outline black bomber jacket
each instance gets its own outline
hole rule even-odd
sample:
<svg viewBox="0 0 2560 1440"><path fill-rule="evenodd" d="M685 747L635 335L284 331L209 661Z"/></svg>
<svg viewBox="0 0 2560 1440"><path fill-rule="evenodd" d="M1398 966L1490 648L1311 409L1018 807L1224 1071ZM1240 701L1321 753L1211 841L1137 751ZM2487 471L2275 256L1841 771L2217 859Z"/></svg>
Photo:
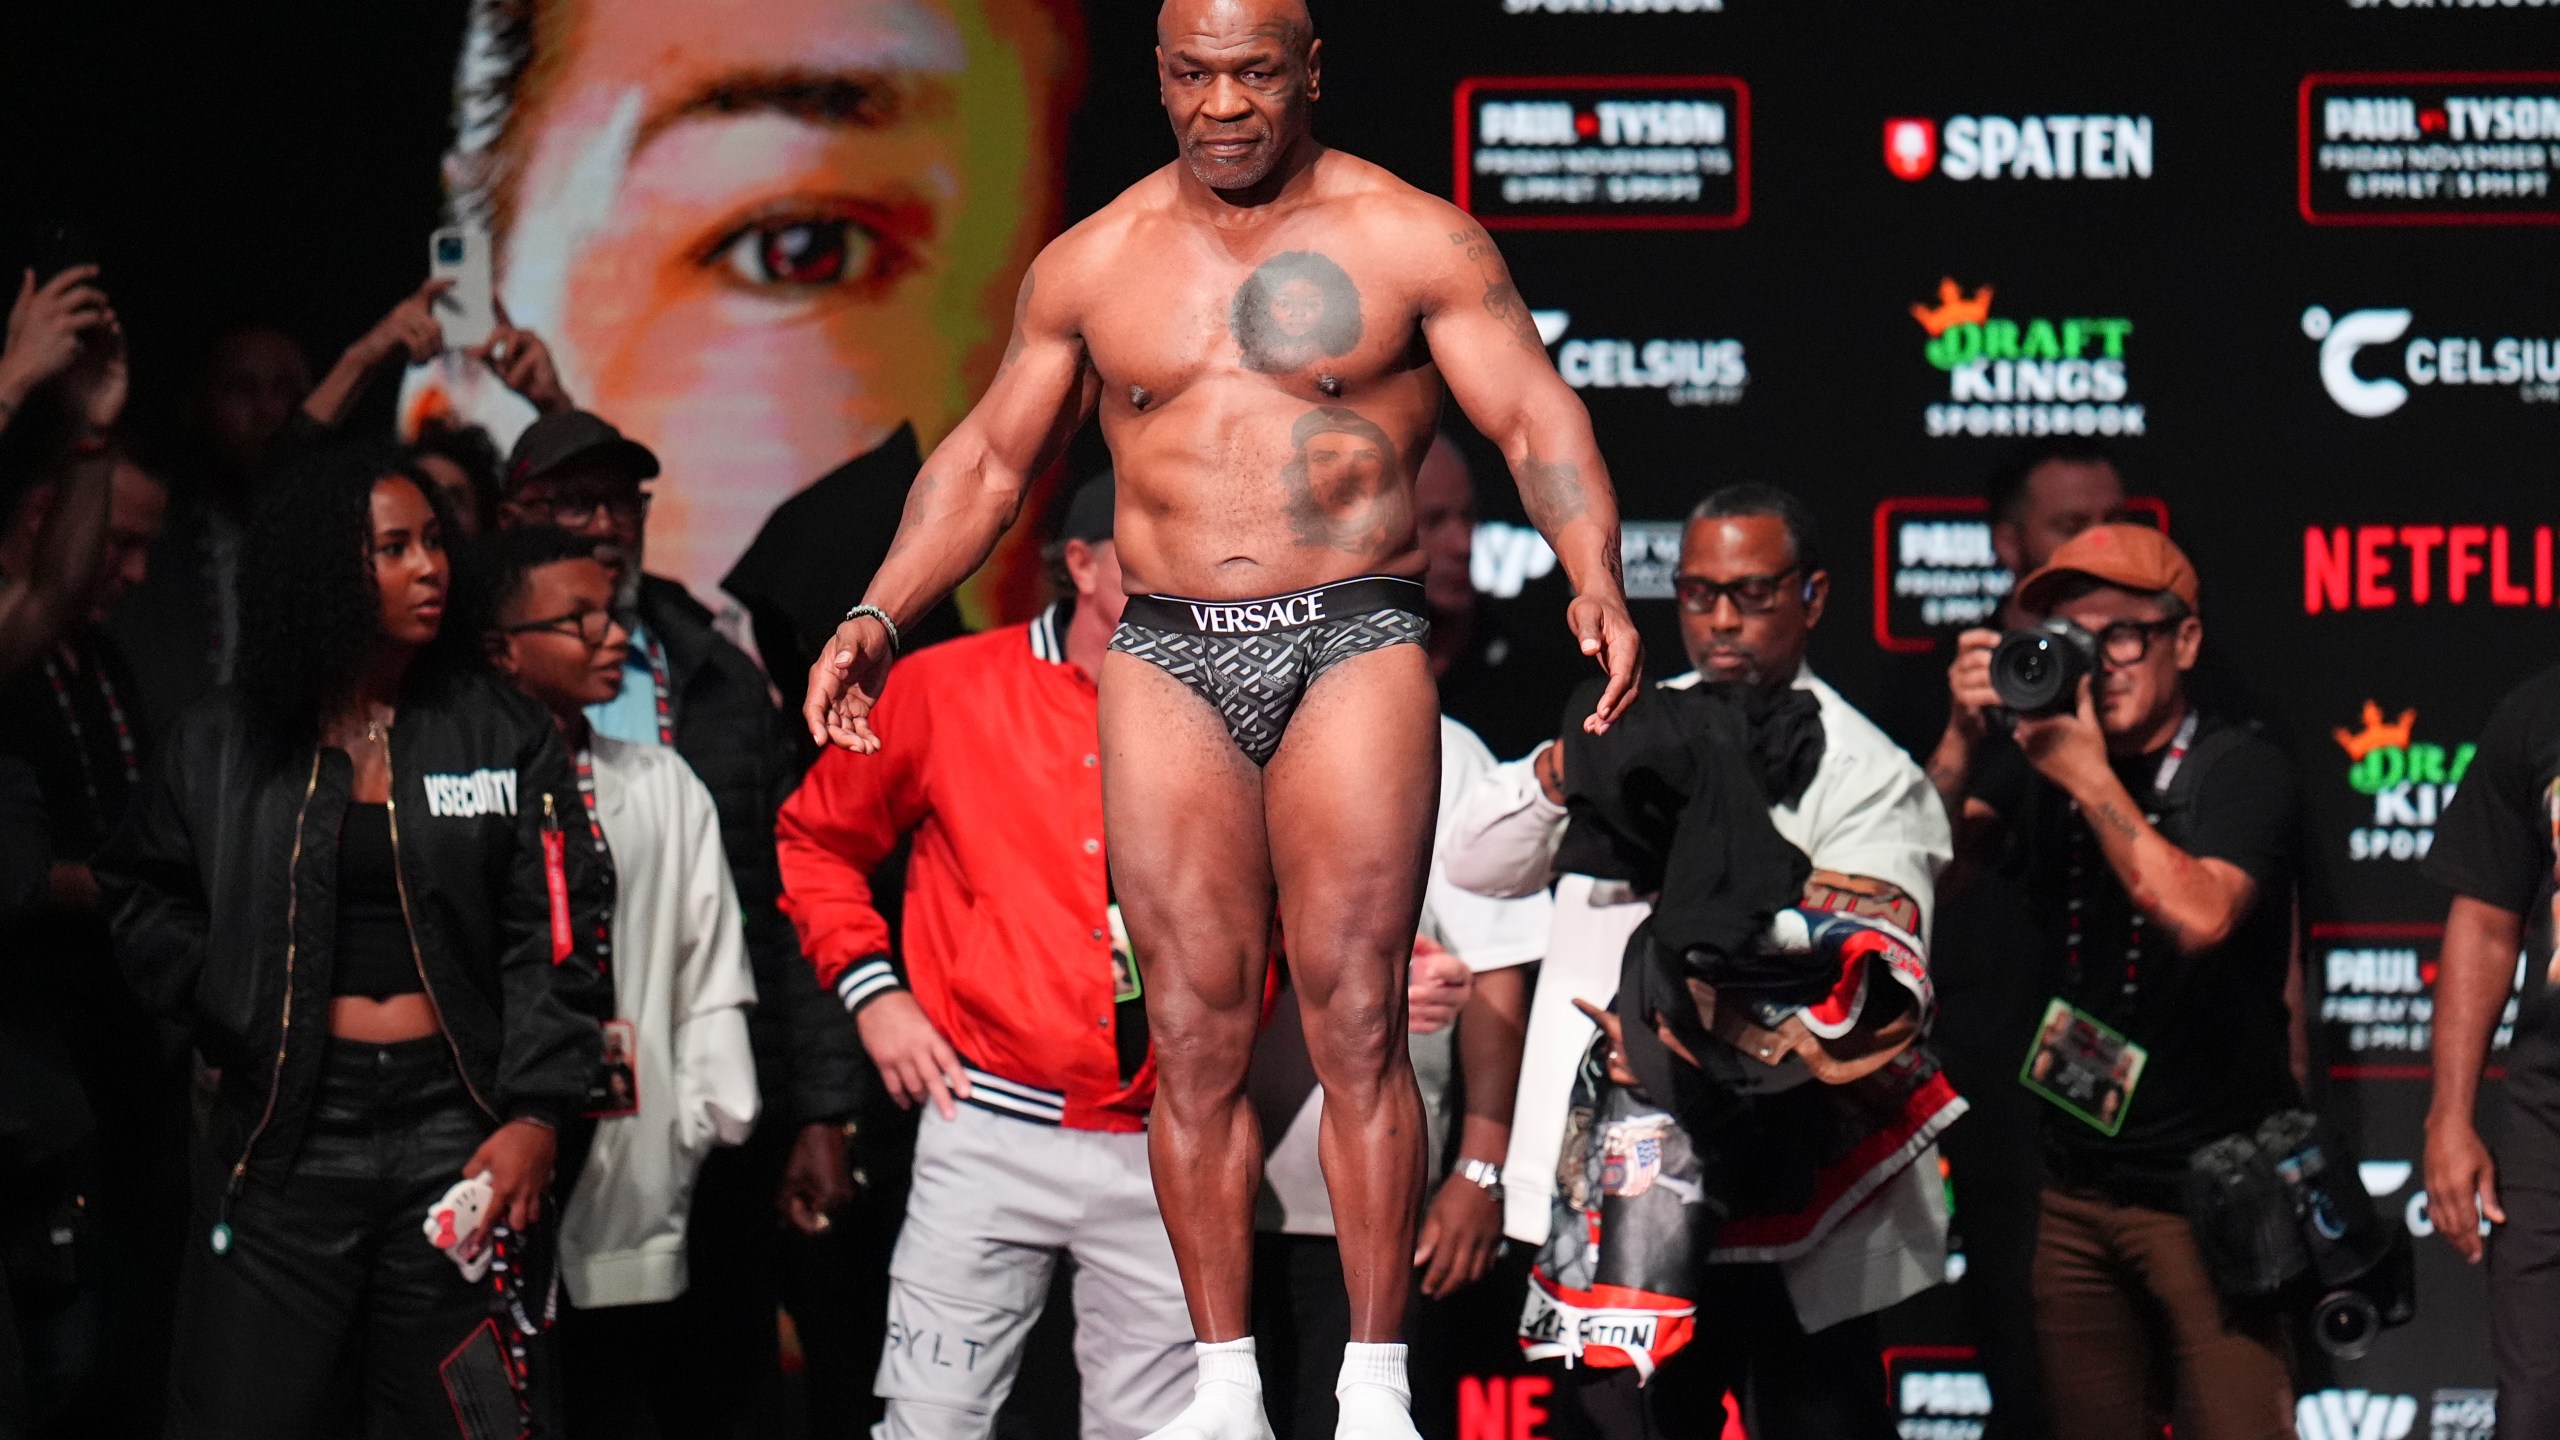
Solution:
<svg viewBox="0 0 2560 1440"><path fill-rule="evenodd" d="M338 834L352 795L353 766L344 751L265 740L236 690L222 689L185 712L94 868L110 909L120 967L147 1007L182 1026L223 1083L211 1138L233 1186L290 1160L317 1090L333 986ZM600 1056L598 1016L611 1014L611 985L599 962L612 882L588 826L574 767L547 712L517 691L479 673L418 677L404 694L389 738L393 851L417 965L468 1093L492 1123L527 1117L560 1126L581 1115Z"/></svg>

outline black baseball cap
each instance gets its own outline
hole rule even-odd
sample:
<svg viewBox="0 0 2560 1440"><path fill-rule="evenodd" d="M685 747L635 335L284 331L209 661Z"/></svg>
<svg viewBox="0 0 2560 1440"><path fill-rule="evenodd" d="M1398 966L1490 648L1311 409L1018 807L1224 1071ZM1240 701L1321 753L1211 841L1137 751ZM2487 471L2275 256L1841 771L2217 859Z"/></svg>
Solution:
<svg viewBox="0 0 2560 1440"><path fill-rule="evenodd" d="M658 459L647 447L622 435L612 424L587 412L571 410L540 417L519 436L509 456L502 490L511 497L526 485L573 463L599 463L626 475L635 482L656 477L662 472Z"/></svg>
<svg viewBox="0 0 2560 1440"><path fill-rule="evenodd" d="M1058 537L1060 541L1077 540L1090 544L1113 538L1116 505L1116 480L1114 471L1107 470L1083 482L1068 503Z"/></svg>

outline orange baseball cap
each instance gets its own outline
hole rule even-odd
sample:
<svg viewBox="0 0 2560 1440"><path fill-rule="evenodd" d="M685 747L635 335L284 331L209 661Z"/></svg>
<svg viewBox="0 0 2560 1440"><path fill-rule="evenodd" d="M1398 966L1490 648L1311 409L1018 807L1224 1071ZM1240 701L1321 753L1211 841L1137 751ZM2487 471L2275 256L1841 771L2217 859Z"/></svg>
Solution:
<svg viewBox="0 0 2560 1440"><path fill-rule="evenodd" d="M2019 603L2025 610L2039 614L2048 613L2054 591L2071 576L2084 576L2133 592L2174 594L2193 612L2198 610L2198 576L2185 554L2161 532L2144 524L2110 523L2089 527L2057 549L2046 564L2027 578L2019 588Z"/></svg>

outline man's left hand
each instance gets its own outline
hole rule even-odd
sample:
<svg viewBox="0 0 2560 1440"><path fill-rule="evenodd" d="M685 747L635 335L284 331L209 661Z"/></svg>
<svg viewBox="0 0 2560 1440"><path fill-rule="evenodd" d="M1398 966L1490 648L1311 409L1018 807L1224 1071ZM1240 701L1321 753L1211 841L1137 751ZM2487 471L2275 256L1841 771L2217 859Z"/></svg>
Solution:
<svg viewBox="0 0 2560 1440"><path fill-rule="evenodd" d="M2021 716L2016 723L2013 737L2032 767L2070 795L2081 796L2087 786L2110 774L2105 733L2095 709L2092 677L2082 677L2075 710L2046 716Z"/></svg>
<svg viewBox="0 0 2560 1440"><path fill-rule="evenodd" d="M1594 713L1583 722L1586 732L1603 734L1622 714L1635 697L1642 680L1643 644L1622 596L1578 595L1568 607L1568 622L1583 653L1596 659L1609 678Z"/></svg>
<svg viewBox="0 0 2560 1440"><path fill-rule="evenodd" d="M1500 1204L1494 1192L1454 1174L1443 1181L1423 1221L1414 1262L1422 1272L1421 1289L1427 1298L1442 1299L1478 1281L1489 1272L1502 1240Z"/></svg>
<svg viewBox="0 0 2560 1440"><path fill-rule="evenodd" d="M851 1201L854 1195L847 1162L844 1132L836 1125L819 1122L802 1126L787 1162L777 1203L784 1220L807 1235L823 1234L832 1228L832 1215Z"/></svg>
<svg viewBox="0 0 2560 1440"><path fill-rule="evenodd" d="M502 302L492 301L498 323L484 344L467 352L489 365L500 381L531 404L539 415L549 416L575 408L558 375L557 366L545 342L534 331L512 325Z"/></svg>

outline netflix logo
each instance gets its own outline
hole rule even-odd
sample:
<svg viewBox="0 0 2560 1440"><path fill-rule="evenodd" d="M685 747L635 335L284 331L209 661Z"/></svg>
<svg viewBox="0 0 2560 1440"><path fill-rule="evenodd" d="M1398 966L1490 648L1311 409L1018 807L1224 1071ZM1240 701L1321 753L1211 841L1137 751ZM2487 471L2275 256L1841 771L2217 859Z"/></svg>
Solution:
<svg viewBox="0 0 2560 1440"><path fill-rule="evenodd" d="M2552 526L2410 524L2306 527L2303 543L2303 594L2305 613L2393 609L2405 606L2486 604L2501 607L2551 607L2554 603L2554 542Z"/></svg>

